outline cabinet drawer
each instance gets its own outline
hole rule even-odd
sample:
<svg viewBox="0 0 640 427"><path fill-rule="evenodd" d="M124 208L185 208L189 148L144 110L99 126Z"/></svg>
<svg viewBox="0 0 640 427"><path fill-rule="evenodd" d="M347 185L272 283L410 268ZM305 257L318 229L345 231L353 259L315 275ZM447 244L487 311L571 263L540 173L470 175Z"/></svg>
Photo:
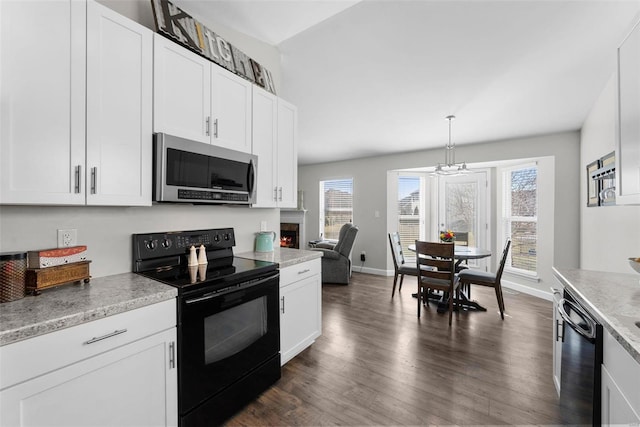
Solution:
<svg viewBox="0 0 640 427"><path fill-rule="evenodd" d="M173 299L104 318L32 338L12 344L0 347L0 390L29 379L110 350L176 326L176 303Z"/></svg>
<svg viewBox="0 0 640 427"><path fill-rule="evenodd" d="M290 284L298 281L321 273L321 262L320 258L308 261L288 267L282 268L280 271L280 287L286 286Z"/></svg>

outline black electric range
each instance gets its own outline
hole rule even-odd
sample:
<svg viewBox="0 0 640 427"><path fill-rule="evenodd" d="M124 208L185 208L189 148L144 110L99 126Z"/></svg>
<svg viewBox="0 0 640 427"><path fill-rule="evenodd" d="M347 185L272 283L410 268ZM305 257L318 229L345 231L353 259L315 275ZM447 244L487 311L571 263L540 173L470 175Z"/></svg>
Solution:
<svg viewBox="0 0 640 427"><path fill-rule="evenodd" d="M278 263L234 257L235 236L233 228L138 234L133 235L133 272L177 288L178 408L180 426L219 425L280 378L280 345L279 324L280 308ZM202 263L188 266L192 247L195 252L205 250L207 263L199 252Z"/></svg>

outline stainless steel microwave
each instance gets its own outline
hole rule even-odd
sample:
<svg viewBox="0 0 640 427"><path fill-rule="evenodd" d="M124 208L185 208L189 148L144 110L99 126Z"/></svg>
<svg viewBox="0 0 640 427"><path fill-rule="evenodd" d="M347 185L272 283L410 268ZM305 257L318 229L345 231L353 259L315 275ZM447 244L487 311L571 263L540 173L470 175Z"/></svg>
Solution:
<svg viewBox="0 0 640 427"><path fill-rule="evenodd" d="M256 178L257 156L250 154L190 140L158 132L154 135L153 150L153 200L157 202L173 202L206 204L250 204L254 202Z"/></svg>

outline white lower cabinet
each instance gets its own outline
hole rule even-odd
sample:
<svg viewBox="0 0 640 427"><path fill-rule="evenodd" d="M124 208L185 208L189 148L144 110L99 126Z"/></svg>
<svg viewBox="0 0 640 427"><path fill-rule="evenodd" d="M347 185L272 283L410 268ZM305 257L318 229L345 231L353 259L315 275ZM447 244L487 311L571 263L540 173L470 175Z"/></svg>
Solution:
<svg viewBox="0 0 640 427"><path fill-rule="evenodd" d="M321 263L320 258L305 262L281 269L280 288L280 322L281 364L283 365L314 342L321 334L322 321L321 316L321 304L322 298L321 291Z"/></svg>
<svg viewBox="0 0 640 427"><path fill-rule="evenodd" d="M602 425L638 425L640 421L640 366L606 329L604 330L603 343L603 361L601 379Z"/></svg>
<svg viewBox="0 0 640 427"><path fill-rule="evenodd" d="M2 379L0 385L0 426L177 426L176 316L175 301L171 300L8 345L0 348L2 363Z"/></svg>
<svg viewBox="0 0 640 427"><path fill-rule="evenodd" d="M558 312L558 303L563 296L562 288L557 289L551 288L553 295L553 312L552 316L553 320L553 346L552 350L553 358L553 365L552 369L554 385L559 396L560 396L561 378L562 345L563 339L563 321Z"/></svg>

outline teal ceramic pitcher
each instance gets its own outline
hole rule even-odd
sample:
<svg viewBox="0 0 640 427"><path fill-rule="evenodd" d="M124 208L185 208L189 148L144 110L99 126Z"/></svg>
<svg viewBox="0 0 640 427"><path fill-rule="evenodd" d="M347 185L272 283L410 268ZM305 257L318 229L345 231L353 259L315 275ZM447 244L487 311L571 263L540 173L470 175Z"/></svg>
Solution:
<svg viewBox="0 0 640 427"><path fill-rule="evenodd" d="M271 252L275 249L273 245L275 241L276 237L276 233L272 231L266 231L262 232L257 232L255 240L255 252Z"/></svg>

